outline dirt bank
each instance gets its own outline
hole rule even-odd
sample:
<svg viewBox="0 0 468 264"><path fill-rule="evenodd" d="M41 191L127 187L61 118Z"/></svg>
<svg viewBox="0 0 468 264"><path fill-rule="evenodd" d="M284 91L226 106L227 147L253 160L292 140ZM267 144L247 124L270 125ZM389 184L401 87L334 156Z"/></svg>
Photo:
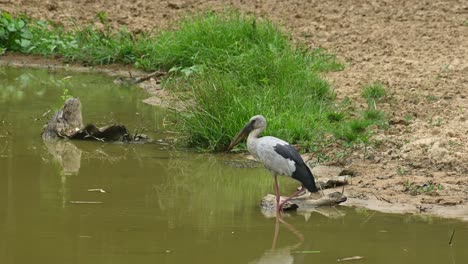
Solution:
<svg viewBox="0 0 468 264"><path fill-rule="evenodd" d="M19 1L0 1L0 9L15 13L25 13L35 18L50 19L70 26L72 20L79 23L93 21L97 11L105 11L113 27L125 26L132 31L165 29L174 21L190 12L198 10L220 10L228 6L269 18L291 33L295 40L306 42L311 47L321 46L336 54L347 65L344 71L327 74L339 98L349 97L364 105L359 93L362 85L378 81L386 85L389 95L380 107L387 112L391 120L390 128L373 136L378 144L365 148L359 147L352 150L330 149L328 163L341 165L355 172L356 176L347 191L351 198L348 203L382 210L387 207L393 212L422 212L450 217L468 219L468 111L468 1L407 1L399 0L385 1L367 0L345 1L248 1L234 0L229 2L204 0L196 1L160 1L138 0L113 2L109 1L41 1L37 0ZM316 159L311 153L310 160Z"/></svg>

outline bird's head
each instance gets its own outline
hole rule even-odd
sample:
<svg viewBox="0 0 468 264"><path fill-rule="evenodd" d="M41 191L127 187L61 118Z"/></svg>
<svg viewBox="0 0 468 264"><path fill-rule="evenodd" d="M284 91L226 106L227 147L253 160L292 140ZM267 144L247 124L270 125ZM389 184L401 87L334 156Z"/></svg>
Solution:
<svg viewBox="0 0 468 264"><path fill-rule="evenodd" d="M230 144L227 150L228 151L229 151L235 146L238 144L253 131L253 130L258 129L264 130L266 127L266 119L261 115L255 115L257 116L253 116L240 132L237 134Z"/></svg>

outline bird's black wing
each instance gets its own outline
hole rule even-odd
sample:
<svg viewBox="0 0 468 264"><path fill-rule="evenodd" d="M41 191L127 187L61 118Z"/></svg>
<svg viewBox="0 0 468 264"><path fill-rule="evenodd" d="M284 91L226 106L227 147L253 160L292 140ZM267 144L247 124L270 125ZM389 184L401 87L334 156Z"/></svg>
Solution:
<svg viewBox="0 0 468 264"><path fill-rule="evenodd" d="M299 181L311 192L317 192L318 190L315 184L315 180L308 166L307 166L298 152L294 147L289 144L276 144L274 147L275 152L282 156L283 158L288 159L294 161L296 169L291 176L295 179Z"/></svg>
<svg viewBox="0 0 468 264"><path fill-rule="evenodd" d="M301 165L305 163L304 162L302 158L298 152L294 147L289 144L278 144L274 146L274 148L275 152L282 156L283 158L292 160L293 161L297 164Z"/></svg>

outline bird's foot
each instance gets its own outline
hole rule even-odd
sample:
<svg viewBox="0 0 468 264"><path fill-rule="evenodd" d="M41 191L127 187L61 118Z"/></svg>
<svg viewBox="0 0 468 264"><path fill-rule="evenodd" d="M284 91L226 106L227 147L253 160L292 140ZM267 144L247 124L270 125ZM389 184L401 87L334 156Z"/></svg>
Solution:
<svg viewBox="0 0 468 264"><path fill-rule="evenodd" d="M296 204L292 203L289 201L283 201L279 206L278 208L277 206L277 211L282 212L289 211L293 211L297 209L299 207ZM286 207L284 206L287 205Z"/></svg>

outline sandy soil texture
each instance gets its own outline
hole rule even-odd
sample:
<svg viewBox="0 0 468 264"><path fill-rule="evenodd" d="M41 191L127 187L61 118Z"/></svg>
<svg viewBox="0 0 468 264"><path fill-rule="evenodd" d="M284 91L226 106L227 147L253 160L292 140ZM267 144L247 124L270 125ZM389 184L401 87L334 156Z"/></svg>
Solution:
<svg viewBox="0 0 468 264"><path fill-rule="evenodd" d="M389 94L379 107L390 116L390 128L374 136L379 144L366 148L356 148L347 159L335 159L333 163L343 165L357 174L348 190L352 200L357 199L354 204L379 202L377 208L406 208L410 211L425 212L468 219L468 0L382 0L355 0L337 1L327 0L257 1L235 0L230 1L198 0L189 1L175 0L161 1L139 0L118 1L90 0L65 1L19 0L0 0L0 9L15 13L25 13L34 18L48 19L67 25L93 21L98 11L106 12L112 26L118 28L124 25L133 32L157 30L167 28L177 19L197 10L221 10L230 7L270 19L292 34L294 40L307 43L311 48L322 47L337 55L346 65L345 71L326 74L340 99L348 96L362 106L366 105L360 94L362 86L377 81L386 85ZM330 149L330 155L339 154L342 149Z"/></svg>

